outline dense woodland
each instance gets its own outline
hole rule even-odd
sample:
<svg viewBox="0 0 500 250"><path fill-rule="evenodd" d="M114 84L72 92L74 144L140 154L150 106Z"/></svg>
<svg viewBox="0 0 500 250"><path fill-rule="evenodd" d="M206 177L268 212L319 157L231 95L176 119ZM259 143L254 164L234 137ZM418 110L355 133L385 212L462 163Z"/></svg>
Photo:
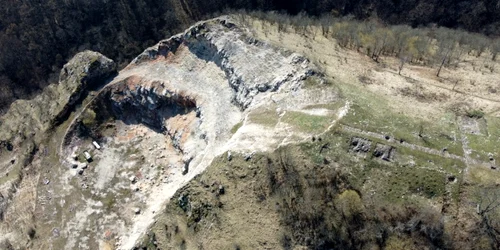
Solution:
<svg viewBox="0 0 500 250"><path fill-rule="evenodd" d="M488 36L498 36L500 32L500 2L495 0L479 1L391 0L357 0L347 1L321 0L293 1L273 0L238 0L234 1L222 0L209 1L199 0L109 0L105 1L93 0L5 0L0 7L0 115L14 99L28 98L48 84L54 82L61 66L77 52L87 49L98 51L124 65L144 49L159 40L181 31L194 22L215 15L228 9L240 9L269 11L273 10L294 15L302 12L317 18L323 15L338 17L351 15L357 19L377 19L386 24L406 24L414 27L431 25L465 29L469 31L480 32ZM382 51L372 48L373 55L377 57ZM352 47L354 42L350 39L345 46ZM412 56L412 60L419 59Z"/></svg>

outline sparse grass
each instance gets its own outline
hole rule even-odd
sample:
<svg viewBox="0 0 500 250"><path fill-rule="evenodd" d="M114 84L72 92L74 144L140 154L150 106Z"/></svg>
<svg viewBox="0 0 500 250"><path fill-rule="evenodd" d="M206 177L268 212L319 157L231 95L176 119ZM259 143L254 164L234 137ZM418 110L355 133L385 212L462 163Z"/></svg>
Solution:
<svg viewBox="0 0 500 250"><path fill-rule="evenodd" d="M327 129L331 122L332 118L328 116L324 116L312 115L300 112L292 111L287 111L285 115L282 118L282 122L285 122L295 127L301 131L308 132L313 132L315 133L322 132Z"/></svg>
<svg viewBox="0 0 500 250"><path fill-rule="evenodd" d="M500 162L500 151L498 150L500 143L500 118L485 116L486 122L486 128L485 135L481 135L469 134L466 135L469 142L469 146L472 150L471 157L483 161L488 162L490 157L489 158L490 153L493 157L493 158Z"/></svg>
<svg viewBox="0 0 500 250"><path fill-rule="evenodd" d="M334 150L328 150L327 156L337 163L350 171L350 183L358 188L366 191L371 190L377 194L382 199L392 202L402 202L413 199L411 195L416 195L432 199L443 195L447 181L446 177L451 175L457 177L457 183L453 184L452 194L454 199L458 201L458 193L462 178L461 171L465 168L465 164L461 161L425 153L420 151L398 146L398 142L393 144L377 138L366 138L372 141L372 146L371 151L367 153L365 158L358 159L351 153L347 153L349 149L349 143L350 138L357 135L337 129L328 134L322 141L326 140L331 144L330 148L334 148ZM374 145L380 143L393 146L396 150L396 157L395 162L388 163L372 157ZM311 158L318 164L322 163L323 156L318 153L319 148L311 145L301 147L308 151Z"/></svg>
<svg viewBox="0 0 500 250"><path fill-rule="evenodd" d="M332 111L335 112L339 109L343 107L345 104L345 102L339 101L335 102L322 104L309 105L304 108L305 109L327 109Z"/></svg>
<svg viewBox="0 0 500 250"><path fill-rule="evenodd" d="M273 110L270 108L260 111L255 111L249 114L248 118L251 122L265 126L270 127L275 127L278 122L278 116L275 110Z"/></svg>
<svg viewBox="0 0 500 250"><path fill-rule="evenodd" d="M471 118L479 119L484 117L485 113L483 111L474 109L475 110L468 110L467 112L467 116Z"/></svg>
<svg viewBox="0 0 500 250"><path fill-rule="evenodd" d="M242 127L243 123L242 121L234 125L231 129L231 133L234 134Z"/></svg>
<svg viewBox="0 0 500 250"><path fill-rule="evenodd" d="M442 150L446 148L448 152L461 156L463 155L462 144L458 137L458 126L455 121L455 116L451 113L447 113L439 120L431 122L409 117L403 113L393 111L385 99L370 93L363 91L352 85L345 85L341 87L343 94L353 101L350 112L341 120L343 124L364 130L378 133L390 136L398 140L403 140L410 143L435 149Z"/></svg>
<svg viewBox="0 0 500 250"><path fill-rule="evenodd" d="M321 85L322 83L320 78L316 76L310 76L304 80L303 88L307 89L312 88L320 87L323 85Z"/></svg>
<svg viewBox="0 0 500 250"><path fill-rule="evenodd" d="M467 180L473 183L480 183L483 185L488 186L492 186L500 184L500 172L498 171L492 171L491 169L477 166L479 167L474 167L469 169L468 174L466 177Z"/></svg>
<svg viewBox="0 0 500 250"><path fill-rule="evenodd" d="M0 177L0 186L1 186L9 182L15 182L15 181L20 179L21 169L21 168L20 164L17 164L11 168L6 174Z"/></svg>

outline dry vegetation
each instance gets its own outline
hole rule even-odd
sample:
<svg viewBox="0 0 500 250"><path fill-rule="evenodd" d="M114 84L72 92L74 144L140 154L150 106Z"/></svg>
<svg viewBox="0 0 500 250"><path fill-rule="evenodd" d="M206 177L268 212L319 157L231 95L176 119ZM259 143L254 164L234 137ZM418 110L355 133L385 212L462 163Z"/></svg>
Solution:
<svg viewBox="0 0 500 250"><path fill-rule="evenodd" d="M257 38L304 54L322 68L331 83L326 89L334 85L351 104L349 112L333 129L304 143L280 148L272 153L255 155L249 162L236 155L230 162L224 156L215 160L211 167L176 195L176 200L186 196L185 204L212 204L202 213L180 208L178 203L171 203L143 242L144 249L185 248L196 247L204 249L222 248L345 249L498 249L500 236L500 197L496 169L497 155L499 98L495 94L498 87L498 42L480 35L441 28L413 29L407 26L385 26L375 21L362 22L328 17L313 19L303 15L293 17L274 13L254 13L235 17L248 26ZM381 160L373 147L366 152L353 152L349 145L352 137L363 136L374 145L390 145L397 154L389 161ZM284 119L303 128L313 129L323 123L310 117L292 113ZM464 118L471 119L474 129L464 128ZM225 193L220 195L213 186L224 185ZM365 133L347 132L344 127L353 127ZM425 148L403 147L404 142ZM263 232L255 234L254 228L262 228Z"/></svg>

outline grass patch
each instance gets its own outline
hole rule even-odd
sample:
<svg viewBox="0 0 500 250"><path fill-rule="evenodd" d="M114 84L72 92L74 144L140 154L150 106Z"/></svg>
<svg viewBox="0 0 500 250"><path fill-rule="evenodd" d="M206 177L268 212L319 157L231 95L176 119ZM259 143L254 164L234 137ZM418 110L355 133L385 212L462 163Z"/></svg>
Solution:
<svg viewBox="0 0 500 250"><path fill-rule="evenodd" d="M365 93L354 86L346 86L345 84L341 86L343 94L353 101L350 111L341 121L340 123L360 129L390 136L398 140L402 140L414 144L440 150L446 149L450 153L463 156L462 144L458 137L459 133L454 113L448 113L438 120L431 122L410 117L404 114L392 110L389 106L386 100L370 93Z"/></svg>
<svg viewBox="0 0 500 250"><path fill-rule="evenodd" d="M300 112L293 111L289 111L283 116L282 121L294 126L298 129L305 132L321 132L327 129L331 122L332 118L327 116L320 116L307 114Z"/></svg>
<svg viewBox="0 0 500 250"><path fill-rule="evenodd" d="M242 127L243 123L242 121L234 125L231 129L231 133L234 134Z"/></svg>
<svg viewBox="0 0 500 250"><path fill-rule="evenodd" d="M475 110L475 109L473 110L468 110L466 113L467 116L471 118L479 119L484 117L485 113L484 112L480 110Z"/></svg>
<svg viewBox="0 0 500 250"><path fill-rule="evenodd" d="M339 101L337 102L328 103L322 104L315 104L306 106L304 109L327 109L332 111L336 111L343 107L345 104L345 102Z"/></svg>
<svg viewBox="0 0 500 250"><path fill-rule="evenodd" d="M377 138L363 137L373 142L370 152L357 158L355 153L349 153L349 139L359 135L337 129L327 134L322 143L329 142L331 150L325 155L319 153L320 146L313 143L306 143L302 147L314 161L317 164L323 164L323 158L326 156L351 173L349 182L357 189L375 193L381 199L391 202L401 202L413 199L414 195L431 199L444 196L448 176L454 176L457 180L451 190L453 199L458 202L463 169L465 169L465 165L462 161L443 157L399 146L399 143L391 143ZM395 147L396 155L394 162L385 162L373 157L374 148L377 142Z"/></svg>
<svg viewBox="0 0 500 250"><path fill-rule="evenodd" d="M304 80L303 88L306 89L314 88L322 86L322 81L319 77L315 76L310 76Z"/></svg>
<svg viewBox="0 0 500 250"><path fill-rule="evenodd" d="M260 111L255 111L251 113L248 115L248 119L250 122L258 124L269 127L273 127L277 125L279 119L277 114L275 110L270 109L266 109L264 110Z"/></svg>
<svg viewBox="0 0 500 250"><path fill-rule="evenodd" d="M486 117L486 134L489 136L472 134L467 134L467 138L469 142L469 146L472 150L471 157L480 160L488 162L490 157L489 158L490 153L497 161L500 161L500 152L498 148L500 144L500 118L494 117Z"/></svg>

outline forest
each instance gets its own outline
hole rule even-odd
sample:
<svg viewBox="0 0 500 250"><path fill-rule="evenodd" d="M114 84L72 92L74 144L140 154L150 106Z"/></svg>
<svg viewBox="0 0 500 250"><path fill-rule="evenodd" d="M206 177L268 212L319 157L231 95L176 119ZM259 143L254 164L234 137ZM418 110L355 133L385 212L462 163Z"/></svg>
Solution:
<svg viewBox="0 0 500 250"><path fill-rule="evenodd" d="M12 101L31 97L50 83L56 83L59 70L75 53L88 49L100 52L113 59L123 66L146 48L165 38L181 31L194 22L237 9L267 11L275 11L283 14L309 16L313 19L326 21L346 16L350 16L357 20L377 19L382 26L391 25L405 25L413 27L441 27L458 28L472 32L478 32L490 37L500 36L500 2L491 0L483 1L451 1L413 0L407 1L393 0L343 1L325 0L290 1L276 0L239 0L235 1L219 0L210 1L194 0L109 0L105 1L47 0L5 0L0 8L0 114L6 111ZM382 54L393 53L413 61L425 59L425 55L415 53L426 44L418 38L403 52L384 49L377 45L369 50L375 59ZM345 47L365 46L362 36L355 39L351 38L341 41ZM442 59L443 64L448 63L457 52L448 45L448 52L442 51L447 59ZM385 44L382 33L370 38ZM351 27L348 22L339 22L337 26ZM362 26L369 32L376 30L369 26ZM449 37L454 32L444 32L443 36ZM390 28L392 33L401 26ZM480 44L474 42L469 42L475 46Z"/></svg>

